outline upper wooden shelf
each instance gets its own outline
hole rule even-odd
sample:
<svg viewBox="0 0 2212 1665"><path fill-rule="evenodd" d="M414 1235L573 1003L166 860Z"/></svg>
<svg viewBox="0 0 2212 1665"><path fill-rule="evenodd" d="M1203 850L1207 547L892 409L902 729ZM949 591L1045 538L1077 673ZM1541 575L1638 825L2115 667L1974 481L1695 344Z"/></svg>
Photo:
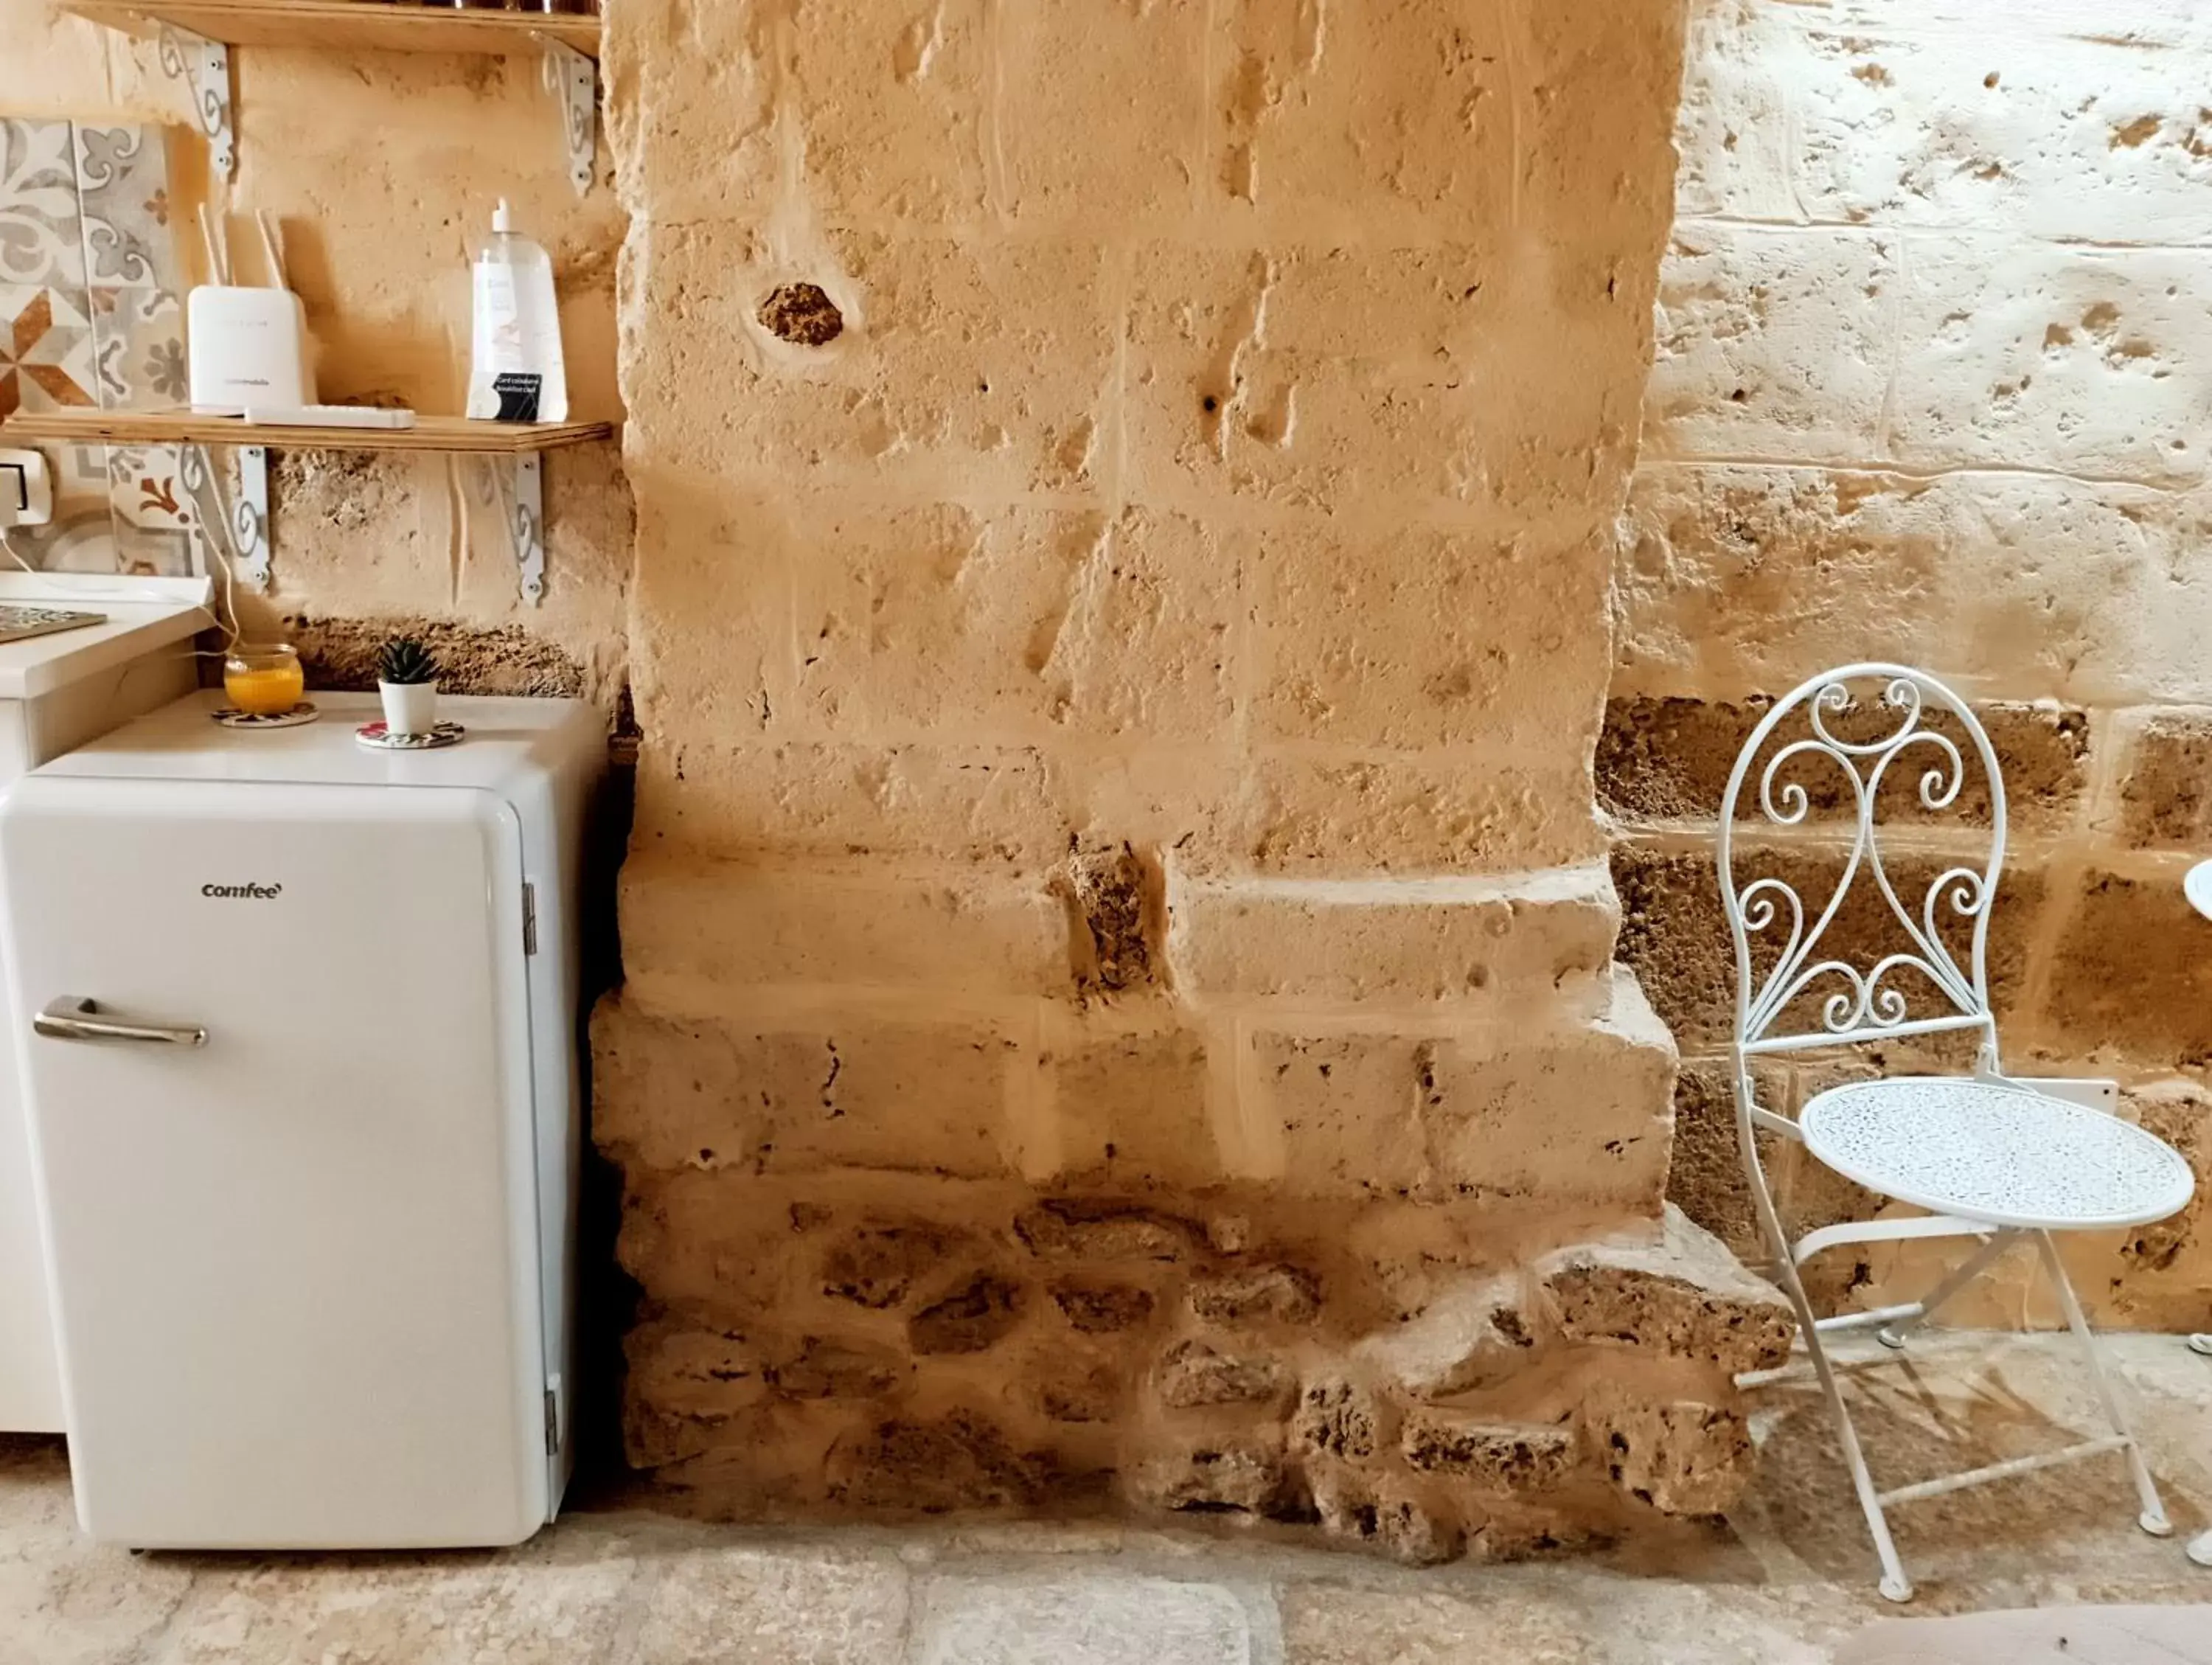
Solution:
<svg viewBox="0 0 2212 1665"><path fill-rule="evenodd" d="M236 46L283 46L447 53L503 55L531 52L547 37L596 59L599 52L602 19L599 15L429 6L405 0L63 0L64 9L112 27L139 33L151 22L167 22L218 42Z"/></svg>
<svg viewBox="0 0 2212 1665"><path fill-rule="evenodd" d="M106 412L73 410L16 411L0 423L0 432L12 438L77 443L251 446L360 451L523 455L610 438L615 425L602 422L524 424L419 415L412 428L249 425L239 420L179 411Z"/></svg>

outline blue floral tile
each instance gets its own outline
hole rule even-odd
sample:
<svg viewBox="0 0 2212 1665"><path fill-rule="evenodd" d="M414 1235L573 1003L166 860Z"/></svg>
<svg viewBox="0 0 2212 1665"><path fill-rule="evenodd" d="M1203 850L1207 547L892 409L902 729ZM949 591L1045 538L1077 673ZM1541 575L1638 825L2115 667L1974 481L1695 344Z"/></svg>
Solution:
<svg viewBox="0 0 2212 1665"><path fill-rule="evenodd" d="M64 121L0 120L0 284L82 289L87 283L70 125Z"/></svg>
<svg viewBox="0 0 2212 1665"><path fill-rule="evenodd" d="M189 384L184 337L184 312L174 292L159 289L101 289L89 291L95 392L102 410L157 410L175 408L188 403Z"/></svg>
<svg viewBox="0 0 2212 1665"><path fill-rule="evenodd" d="M78 125L74 134L74 164L79 197L86 282L89 287L157 288L180 293L184 278L171 228L172 210L166 135L159 125L105 126Z"/></svg>

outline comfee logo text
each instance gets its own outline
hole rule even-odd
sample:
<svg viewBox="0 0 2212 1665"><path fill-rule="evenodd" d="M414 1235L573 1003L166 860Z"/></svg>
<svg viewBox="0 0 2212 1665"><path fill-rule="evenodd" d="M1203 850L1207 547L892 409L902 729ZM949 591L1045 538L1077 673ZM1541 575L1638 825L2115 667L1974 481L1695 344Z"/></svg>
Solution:
<svg viewBox="0 0 2212 1665"><path fill-rule="evenodd" d="M201 894L205 897L237 899L275 899L282 893L282 884L262 884L254 881L240 884L207 884L201 886Z"/></svg>

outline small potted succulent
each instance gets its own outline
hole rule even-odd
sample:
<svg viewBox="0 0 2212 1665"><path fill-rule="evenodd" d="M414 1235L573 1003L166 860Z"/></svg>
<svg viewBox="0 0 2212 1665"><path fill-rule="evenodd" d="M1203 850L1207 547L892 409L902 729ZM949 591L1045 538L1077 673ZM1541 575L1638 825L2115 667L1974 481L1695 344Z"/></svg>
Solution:
<svg viewBox="0 0 2212 1665"><path fill-rule="evenodd" d="M380 654L379 688L387 732L394 736L430 734L435 728L439 665L426 647L414 637L401 637L386 643Z"/></svg>

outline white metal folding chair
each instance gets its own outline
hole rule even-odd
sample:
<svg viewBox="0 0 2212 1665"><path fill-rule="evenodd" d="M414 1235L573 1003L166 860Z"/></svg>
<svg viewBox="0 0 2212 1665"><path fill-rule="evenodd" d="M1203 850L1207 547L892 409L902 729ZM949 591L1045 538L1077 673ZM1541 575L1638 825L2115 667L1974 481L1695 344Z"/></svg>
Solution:
<svg viewBox="0 0 2212 1665"><path fill-rule="evenodd" d="M1777 703L1743 746L1727 787L1717 836L1719 884L1735 951L1737 992L1732 1060L1741 1150L1759 1218L1773 1249L1882 1566L1881 1595L1901 1602L1913 1593L1887 1528L1887 1506L2103 1454L2124 1453L2139 1496L2141 1528L2160 1537L2172 1531L2151 1476L2099 1360L2097 1346L2051 1238L2053 1231L2124 1227L2166 1218L2187 1204L2194 1180L2180 1154L2136 1126L2002 1074L1984 951L2006 838L2004 790L1994 749L1970 708L1935 678L1902 665L1856 663L1814 677ZM1823 1341L1839 1332L1874 1328L1893 1347L2021 1239L2032 1241L2090 1370L2112 1433L2071 1446L1879 1492L1872 1480ZM1758 1103L1752 1066L1775 1054L1957 1032L1978 1036L1973 1074L1857 1080L1818 1094L1792 1120ZM1799 1271L1813 1255L1841 1244L1938 1237L1977 1237L1980 1244L1919 1301L1820 1318L1813 1311ZM1797 1140L1828 1169L1923 1214L1826 1226L1791 1241L1778 1212L1759 1152L1761 1133ZM1737 878L1761 855L1736 848L1738 801L1760 757L1752 814L1784 830L1756 847L1760 854L1813 849L1789 830L1808 824L1816 793L1856 817L1853 839L1833 890L1815 914L1782 877ZM1912 861L1941 866L1914 908L1901 899L1881 842L1879 808L1906 793L1922 823L1959 810L1969 762L1936 713L1962 733L1988 786L1987 827L1973 826L1974 863L1952 866L1959 844L1920 837ZM1856 880L1876 887L1881 925L1896 940L1870 964L1851 964L1823 944Z"/></svg>

